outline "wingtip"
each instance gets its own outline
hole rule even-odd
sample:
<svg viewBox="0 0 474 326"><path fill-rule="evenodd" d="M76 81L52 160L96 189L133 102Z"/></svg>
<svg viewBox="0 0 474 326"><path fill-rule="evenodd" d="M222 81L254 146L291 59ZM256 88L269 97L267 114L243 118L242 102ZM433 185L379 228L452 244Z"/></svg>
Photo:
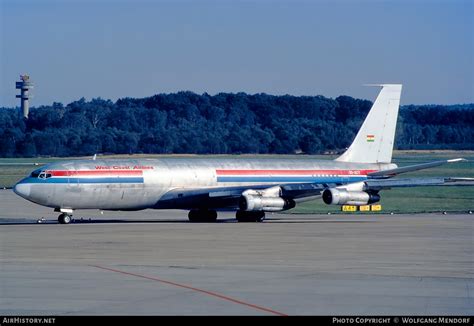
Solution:
<svg viewBox="0 0 474 326"><path fill-rule="evenodd" d="M448 159L447 161L448 163L461 162L465 162L468 160L464 158L456 158L454 159Z"/></svg>

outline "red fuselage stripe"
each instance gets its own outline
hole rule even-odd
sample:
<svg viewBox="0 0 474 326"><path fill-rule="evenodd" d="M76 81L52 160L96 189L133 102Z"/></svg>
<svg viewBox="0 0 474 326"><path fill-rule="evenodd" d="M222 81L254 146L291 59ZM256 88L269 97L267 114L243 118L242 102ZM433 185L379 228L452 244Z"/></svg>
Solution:
<svg viewBox="0 0 474 326"><path fill-rule="evenodd" d="M216 170L217 175L253 175L366 175L369 173L376 171L377 170Z"/></svg>

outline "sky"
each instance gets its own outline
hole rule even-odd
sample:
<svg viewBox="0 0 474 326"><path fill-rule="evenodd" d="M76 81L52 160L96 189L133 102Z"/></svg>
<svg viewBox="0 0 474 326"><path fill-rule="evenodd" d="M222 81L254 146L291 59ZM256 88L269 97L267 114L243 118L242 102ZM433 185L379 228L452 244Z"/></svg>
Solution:
<svg viewBox="0 0 474 326"><path fill-rule="evenodd" d="M0 106L12 107L19 105L14 84L22 73L28 73L35 85L31 106L49 105L55 102L69 103L84 97L88 100L98 97L114 100L125 97L143 97L186 90L213 95L222 92L236 92L301 95L322 95L333 98L343 94L374 101L379 90L362 85L370 83L403 83L402 104L447 104L474 103L474 0L351 1L347 0L325 1L235 1L69 0L0 0Z"/></svg>

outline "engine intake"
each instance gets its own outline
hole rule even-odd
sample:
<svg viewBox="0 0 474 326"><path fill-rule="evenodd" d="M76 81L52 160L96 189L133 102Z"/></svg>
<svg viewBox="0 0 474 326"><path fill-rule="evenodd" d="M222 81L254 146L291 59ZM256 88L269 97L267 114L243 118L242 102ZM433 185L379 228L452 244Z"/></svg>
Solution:
<svg viewBox="0 0 474 326"><path fill-rule="evenodd" d="M349 191L342 189L331 188L323 191L322 197L324 202L329 205L354 205L358 206L370 204L380 201L380 196L377 194L369 193L362 191Z"/></svg>

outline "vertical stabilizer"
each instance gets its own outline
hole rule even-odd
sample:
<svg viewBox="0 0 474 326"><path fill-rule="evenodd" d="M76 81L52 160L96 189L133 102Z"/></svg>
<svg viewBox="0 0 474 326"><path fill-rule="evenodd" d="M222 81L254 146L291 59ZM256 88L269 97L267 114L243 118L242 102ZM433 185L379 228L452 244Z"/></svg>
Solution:
<svg viewBox="0 0 474 326"><path fill-rule="evenodd" d="M382 88L378 96L361 127L354 140L346 152L336 159L335 161L361 163L390 163L392 158L392 154L401 93L402 88L402 84L384 84L380 85L370 85L373 86L381 86Z"/></svg>

